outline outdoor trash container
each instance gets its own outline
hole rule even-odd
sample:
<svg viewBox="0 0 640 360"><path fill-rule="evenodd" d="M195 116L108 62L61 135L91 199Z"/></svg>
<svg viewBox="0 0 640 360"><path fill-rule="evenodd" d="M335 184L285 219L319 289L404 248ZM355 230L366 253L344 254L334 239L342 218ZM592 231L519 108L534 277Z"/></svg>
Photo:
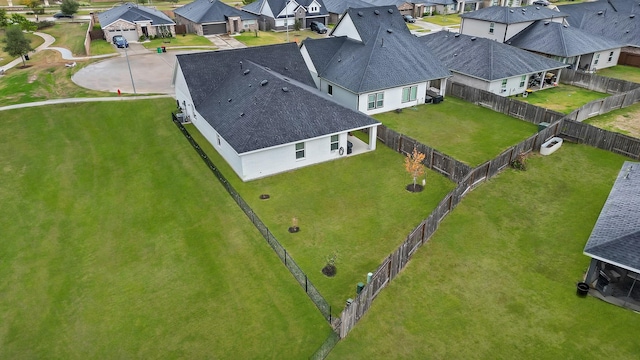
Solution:
<svg viewBox="0 0 640 360"><path fill-rule="evenodd" d="M162 48L161 47L157 47L157 53L162 53Z"/></svg>
<svg viewBox="0 0 640 360"><path fill-rule="evenodd" d="M550 124L547 122L542 122L538 124L538 132L543 130L547 128Z"/></svg>
<svg viewBox="0 0 640 360"><path fill-rule="evenodd" d="M164 46L161 47L163 53L166 53L166 47Z"/></svg>
<svg viewBox="0 0 640 360"><path fill-rule="evenodd" d="M363 284L365 283L360 282L358 283L357 284L356 293L359 294L361 293L365 285Z"/></svg>

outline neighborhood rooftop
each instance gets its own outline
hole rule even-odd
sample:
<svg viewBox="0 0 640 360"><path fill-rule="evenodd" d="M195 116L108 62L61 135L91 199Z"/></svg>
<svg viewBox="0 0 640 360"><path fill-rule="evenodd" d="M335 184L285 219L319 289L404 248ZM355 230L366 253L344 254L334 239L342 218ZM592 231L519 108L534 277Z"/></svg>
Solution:
<svg viewBox="0 0 640 360"><path fill-rule="evenodd" d="M103 28L120 19L133 23L139 21L151 21L152 25L169 25L174 23L169 17L160 11L155 9L131 3L126 3L122 5L97 14L100 23Z"/></svg>
<svg viewBox="0 0 640 360"><path fill-rule="evenodd" d="M585 247L584 253L589 256L624 268L636 272L640 272L640 217L638 213L640 205L640 163L626 161L621 169Z"/></svg>
<svg viewBox="0 0 640 360"><path fill-rule="evenodd" d="M619 48L623 46L619 42L595 35L589 34L579 29L558 23L547 21L538 21L506 42L519 48L546 54L563 57L569 57L592 53Z"/></svg>
<svg viewBox="0 0 640 360"><path fill-rule="evenodd" d="M555 18L568 16L567 14L541 6L510 7L500 6L492 6L460 15L462 18L466 18L486 21L507 24L512 24L524 22L528 22L538 20Z"/></svg>
<svg viewBox="0 0 640 360"><path fill-rule="evenodd" d="M333 13L339 14L343 14L348 8L358 8L371 6L372 1L365 2L364 0L323 0L323 1L328 12Z"/></svg>
<svg viewBox="0 0 640 360"><path fill-rule="evenodd" d="M285 18L287 15L283 13L283 14L279 16L280 12L286 7L290 0L257 0L252 3L243 7L243 10L254 14L258 14L265 13L264 7L268 7L269 12L273 13L273 18ZM328 15L327 9L321 4L323 4L322 0L298 0L293 3L295 3L306 8L310 5L315 1L321 6L318 13L312 15Z"/></svg>
<svg viewBox="0 0 640 360"><path fill-rule="evenodd" d="M566 67L566 64L520 49L493 40L443 31L417 38L425 45L429 47L450 70L480 79L492 81L520 75L546 71Z"/></svg>
<svg viewBox="0 0 640 360"><path fill-rule="evenodd" d="M175 13L187 19L197 23L204 23L223 22L227 21L227 17L237 16L244 20L253 19L258 19L255 15L243 11L226 4L219 0L197 0L174 10Z"/></svg>

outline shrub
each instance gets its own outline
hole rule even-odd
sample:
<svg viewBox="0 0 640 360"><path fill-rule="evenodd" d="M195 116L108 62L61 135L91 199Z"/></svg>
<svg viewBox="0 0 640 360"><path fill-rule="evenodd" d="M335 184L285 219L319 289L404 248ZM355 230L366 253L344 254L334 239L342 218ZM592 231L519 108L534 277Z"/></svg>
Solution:
<svg viewBox="0 0 640 360"><path fill-rule="evenodd" d="M47 21L45 20L43 21L37 22L36 25L38 30L51 27L55 25L55 22L51 21Z"/></svg>
<svg viewBox="0 0 640 360"><path fill-rule="evenodd" d="M92 30L101 30L101 25L99 24L94 24L92 28Z"/></svg>
<svg viewBox="0 0 640 360"><path fill-rule="evenodd" d="M527 169L527 155L523 153L521 153L515 157L517 158L511 162L511 167L517 170L524 171L528 170Z"/></svg>

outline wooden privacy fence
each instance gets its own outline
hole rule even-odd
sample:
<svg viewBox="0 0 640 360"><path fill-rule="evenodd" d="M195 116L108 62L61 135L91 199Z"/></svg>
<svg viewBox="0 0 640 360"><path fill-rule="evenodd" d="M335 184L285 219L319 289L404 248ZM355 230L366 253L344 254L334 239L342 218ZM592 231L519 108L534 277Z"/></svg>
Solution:
<svg viewBox="0 0 640 360"><path fill-rule="evenodd" d="M618 94L630 91L635 89L640 88L640 84L624 80L606 77L591 73L580 72L573 70L563 69L560 75L559 82L580 87L595 91L612 94Z"/></svg>
<svg viewBox="0 0 640 360"><path fill-rule="evenodd" d="M609 131L584 123L574 121L570 119L563 119L560 127L559 136L574 142L580 143L626 156L636 160L640 160L640 139L635 138L618 133Z"/></svg>

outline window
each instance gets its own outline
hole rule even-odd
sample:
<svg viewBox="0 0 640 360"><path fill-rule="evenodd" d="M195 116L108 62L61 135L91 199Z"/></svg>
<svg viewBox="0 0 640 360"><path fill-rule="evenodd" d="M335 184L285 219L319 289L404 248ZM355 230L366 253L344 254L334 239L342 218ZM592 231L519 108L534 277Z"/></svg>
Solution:
<svg viewBox="0 0 640 360"><path fill-rule="evenodd" d="M594 65L597 65L599 61L600 54L596 54L595 58Z"/></svg>
<svg viewBox="0 0 640 360"><path fill-rule="evenodd" d="M311 6L310 7L310 12L313 13L318 12L319 10L319 8L317 6L313 5Z"/></svg>
<svg viewBox="0 0 640 360"><path fill-rule="evenodd" d="M520 87L524 87L525 85L526 79L526 75L522 75L524 76L521 76ZM506 84L505 85L506 87Z"/></svg>
<svg viewBox="0 0 640 360"><path fill-rule="evenodd" d="M339 135L332 135L330 141L330 147L331 151L333 151L338 150L339 146Z"/></svg>
<svg viewBox="0 0 640 360"><path fill-rule="evenodd" d="M495 23L493 22L492 21L489 25L489 33L492 34L494 33L494 29Z"/></svg>
<svg viewBox="0 0 640 360"><path fill-rule="evenodd" d="M295 153L296 159L304 159L305 157L305 145L302 141L302 143L299 143L295 144Z"/></svg>
<svg viewBox="0 0 640 360"><path fill-rule="evenodd" d="M327 91L329 95L333 95L333 89L332 85L328 85Z"/></svg>
<svg viewBox="0 0 640 360"><path fill-rule="evenodd" d="M218 146L221 146L221 142L220 135L218 134L216 134L216 137Z"/></svg>
<svg viewBox="0 0 640 360"><path fill-rule="evenodd" d="M368 96L368 110L380 108L382 108L384 103L384 94L385 93L381 92L380 93L370 94Z"/></svg>
<svg viewBox="0 0 640 360"><path fill-rule="evenodd" d="M412 86L410 87L406 87L402 89L402 102L404 103L412 101L415 101L417 96L417 86Z"/></svg>
<svg viewBox="0 0 640 360"><path fill-rule="evenodd" d="M505 91L507 86L507 79L503 79L505 80L502 80L501 87L503 91Z"/></svg>
<svg viewBox="0 0 640 360"><path fill-rule="evenodd" d="M612 52L614 51L610 52L608 59L608 62L611 62L613 57L614 52Z"/></svg>

